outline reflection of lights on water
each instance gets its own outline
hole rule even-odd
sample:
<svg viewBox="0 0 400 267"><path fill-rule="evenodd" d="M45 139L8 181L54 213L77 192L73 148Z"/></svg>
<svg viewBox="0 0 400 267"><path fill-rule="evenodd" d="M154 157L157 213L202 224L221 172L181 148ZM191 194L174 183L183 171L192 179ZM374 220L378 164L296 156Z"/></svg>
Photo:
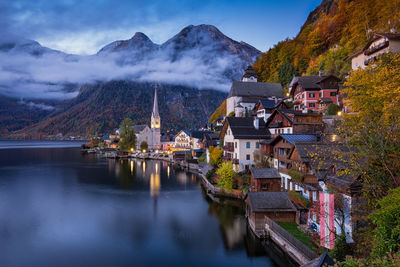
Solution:
<svg viewBox="0 0 400 267"><path fill-rule="evenodd" d="M133 161L130 161L131 173L132 175L133 173Z"/></svg>
<svg viewBox="0 0 400 267"><path fill-rule="evenodd" d="M160 179L160 175L156 173L157 174L153 174L153 172L150 176L150 195L153 196L158 196L160 191L161 185Z"/></svg>
<svg viewBox="0 0 400 267"><path fill-rule="evenodd" d="M187 180L187 176L185 172L179 172L176 176L176 177L179 183L180 182L182 184L186 184Z"/></svg>
<svg viewBox="0 0 400 267"><path fill-rule="evenodd" d="M143 173L144 175L146 168L146 163L144 160L142 165Z"/></svg>
<svg viewBox="0 0 400 267"><path fill-rule="evenodd" d="M158 173L158 163L156 163L155 166L155 172Z"/></svg>
<svg viewBox="0 0 400 267"><path fill-rule="evenodd" d="M169 179L170 176L170 167L168 164L167 171L167 175Z"/></svg>

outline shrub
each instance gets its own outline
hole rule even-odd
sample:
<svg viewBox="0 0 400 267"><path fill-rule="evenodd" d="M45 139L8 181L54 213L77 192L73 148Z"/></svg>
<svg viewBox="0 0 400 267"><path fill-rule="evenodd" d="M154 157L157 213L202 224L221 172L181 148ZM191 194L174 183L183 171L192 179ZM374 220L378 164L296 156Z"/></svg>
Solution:
<svg viewBox="0 0 400 267"><path fill-rule="evenodd" d="M218 186L225 189L230 191L231 190L233 189L233 179L236 173L233 170L232 162L228 161L227 162L223 162L217 170L216 172L219 177L218 178L217 183L218 181Z"/></svg>
<svg viewBox="0 0 400 267"><path fill-rule="evenodd" d="M298 171L293 169L289 169L288 173L294 181L299 182L303 182L304 176L304 174Z"/></svg>

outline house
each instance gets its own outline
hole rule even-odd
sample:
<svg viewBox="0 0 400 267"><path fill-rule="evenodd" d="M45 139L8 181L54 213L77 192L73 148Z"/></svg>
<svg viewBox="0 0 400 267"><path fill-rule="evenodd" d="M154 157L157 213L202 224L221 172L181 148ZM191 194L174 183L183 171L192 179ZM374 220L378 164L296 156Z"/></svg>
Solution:
<svg viewBox="0 0 400 267"><path fill-rule="evenodd" d="M242 78L242 81L234 81L232 84L226 103L226 116L228 116L231 112L235 112L235 108L240 104L244 110L252 110L257 102L261 99L271 99L275 98L282 99L283 97L283 91L282 87L280 83L267 83L257 82L257 76L253 68L250 65L246 70Z"/></svg>
<svg viewBox="0 0 400 267"><path fill-rule="evenodd" d="M276 222L296 222L296 209L290 200L289 196L287 192L249 192L247 195L245 200L246 204L246 214L249 223L254 232L261 231L265 229L265 215Z"/></svg>
<svg viewBox="0 0 400 267"><path fill-rule="evenodd" d="M136 135L137 140L136 143L136 150L140 150L140 144L143 142L147 142L149 149L152 145L153 147L152 138L153 131L146 125L136 125L132 127Z"/></svg>
<svg viewBox="0 0 400 267"><path fill-rule="evenodd" d="M212 146L214 147L218 147L219 145L220 140L219 138L219 134L215 133L207 132L206 134L205 132L202 140L203 146L206 150L207 149Z"/></svg>
<svg viewBox="0 0 400 267"><path fill-rule="evenodd" d="M284 101L283 100L279 100L277 98L273 99L267 99L259 100L257 104L255 105L254 110L255 113L258 118L263 118L265 122L273 112L276 109L286 109L288 108Z"/></svg>
<svg viewBox="0 0 400 267"><path fill-rule="evenodd" d="M400 34L396 33L375 33L370 39L362 49L356 52L348 58L352 60L352 70L356 70L360 68L364 69L370 64L375 61L378 57L386 53L400 53Z"/></svg>
<svg viewBox="0 0 400 267"><path fill-rule="evenodd" d="M174 148L179 149L191 149L191 138L190 136L191 132L186 130L181 130L174 138L175 140L174 144Z"/></svg>
<svg viewBox="0 0 400 267"><path fill-rule="evenodd" d="M167 151L171 149L170 148L174 146L175 142L174 141L174 135L173 135L169 133L163 133L161 136L160 143L161 141L161 148L163 151Z"/></svg>
<svg viewBox="0 0 400 267"><path fill-rule="evenodd" d="M323 117L322 115L315 112L309 112L290 110L284 110L276 109L269 117L266 123L266 127L268 128L273 138L281 134L317 134L322 133L324 126L322 119Z"/></svg>
<svg viewBox="0 0 400 267"><path fill-rule="evenodd" d="M318 193L320 189L318 185L318 181L312 168L308 152L310 150L315 151L313 145L319 141L319 137L317 135L303 134L282 134L274 139L271 143L273 147L273 156L274 166L278 171L281 177L281 185L283 190L292 191L296 191L311 201L318 201Z"/></svg>
<svg viewBox="0 0 400 267"><path fill-rule="evenodd" d="M205 134L212 133L209 131L195 130L197 131L192 131L190 132L191 144L192 156L196 156L198 154L196 153L200 153L204 152L204 148L203 141L202 143Z"/></svg>
<svg viewBox="0 0 400 267"><path fill-rule="evenodd" d="M254 152L260 148L260 142L265 139L270 139L270 134L266 128L264 120L259 118L251 118L227 117L219 137L223 140L223 160L228 161L232 161L234 169L237 172L247 169L254 164Z"/></svg>
<svg viewBox="0 0 400 267"><path fill-rule="evenodd" d="M289 86L289 93L293 99L294 109L297 110L302 110L309 111L307 110L319 111L319 102L321 98L328 98L332 100L332 103L338 105L339 103L338 93L339 89L339 83L340 79L333 75L326 76L322 76L320 71L320 75L316 76L308 76L294 77L291 82Z"/></svg>
<svg viewBox="0 0 400 267"><path fill-rule="evenodd" d="M251 177L250 186L250 190L253 192L261 192L265 191L272 192L277 192L281 191L281 177L277 169L273 168L257 168L251 167L253 168L250 168Z"/></svg>

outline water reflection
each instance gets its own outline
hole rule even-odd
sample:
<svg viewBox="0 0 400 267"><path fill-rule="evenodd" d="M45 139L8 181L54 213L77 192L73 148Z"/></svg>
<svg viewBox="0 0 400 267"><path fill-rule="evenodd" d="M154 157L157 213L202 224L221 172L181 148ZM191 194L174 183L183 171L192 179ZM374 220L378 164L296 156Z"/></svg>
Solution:
<svg viewBox="0 0 400 267"><path fill-rule="evenodd" d="M50 149L16 150L0 150L0 266L189 266L248 266L255 265L271 266L275 264L265 251L259 255L255 252L260 244L249 240L250 235L246 230L242 207L226 202L219 204L210 201L201 189L199 181L195 175L159 161L125 160L121 161L98 159L91 155L82 156L77 149Z"/></svg>

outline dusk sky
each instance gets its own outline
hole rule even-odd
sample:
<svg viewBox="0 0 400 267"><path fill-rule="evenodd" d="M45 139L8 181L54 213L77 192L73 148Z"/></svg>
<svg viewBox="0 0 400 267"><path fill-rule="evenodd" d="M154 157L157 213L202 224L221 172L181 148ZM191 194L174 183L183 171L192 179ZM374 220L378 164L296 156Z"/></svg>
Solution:
<svg viewBox="0 0 400 267"><path fill-rule="evenodd" d="M119 39L129 39L134 33L139 31L145 33L156 43L162 43L188 25L211 24L219 28L224 34L238 41L245 41L262 51L266 50L287 37L291 38L295 36L311 11L320 4L320 0L287 0L283 1L261 0L220 0L216 1L208 0L195 1L181 0L123 0L119 1L105 0L3 0L0 4L0 34L4 31L39 41L42 45L70 53L83 54L93 54L106 44Z"/></svg>

